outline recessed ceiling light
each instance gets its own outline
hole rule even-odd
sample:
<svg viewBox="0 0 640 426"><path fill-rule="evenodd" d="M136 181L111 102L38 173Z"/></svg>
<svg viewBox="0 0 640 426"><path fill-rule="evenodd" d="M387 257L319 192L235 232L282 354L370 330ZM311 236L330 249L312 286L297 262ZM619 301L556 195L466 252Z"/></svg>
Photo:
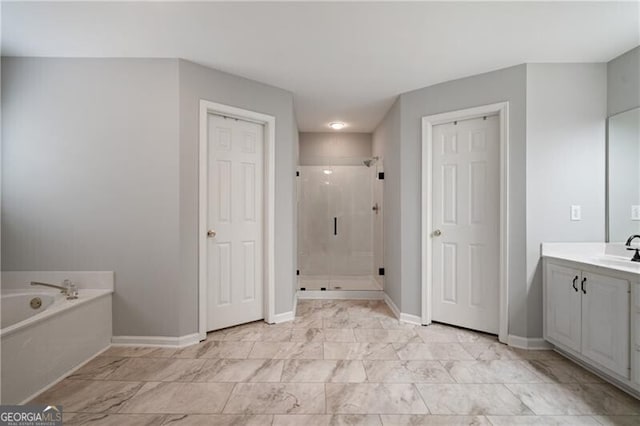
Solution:
<svg viewBox="0 0 640 426"><path fill-rule="evenodd" d="M346 126L345 123L341 122L331 122L328 126L335 130L340 130L344 128Z"/></svg>
<svg viewBox="0 0 640 426"><path fill-rule="evenodd" d="M325 169L324 171L323 169L324 174L329 175L333 173L333 171L329 169Z"/></svg>

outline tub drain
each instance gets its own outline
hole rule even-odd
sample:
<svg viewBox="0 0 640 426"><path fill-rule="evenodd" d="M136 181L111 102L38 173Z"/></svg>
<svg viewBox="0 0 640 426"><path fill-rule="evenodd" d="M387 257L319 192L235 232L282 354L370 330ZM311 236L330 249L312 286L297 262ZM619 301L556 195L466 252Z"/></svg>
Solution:
<svg viewBox="0 0 640 426"><path fill-rule="evenodd" d="M39 309L42 305L42 300L38 297L34 297L36 298L31 299L30 304L31 308L34 309Z"/></svg>

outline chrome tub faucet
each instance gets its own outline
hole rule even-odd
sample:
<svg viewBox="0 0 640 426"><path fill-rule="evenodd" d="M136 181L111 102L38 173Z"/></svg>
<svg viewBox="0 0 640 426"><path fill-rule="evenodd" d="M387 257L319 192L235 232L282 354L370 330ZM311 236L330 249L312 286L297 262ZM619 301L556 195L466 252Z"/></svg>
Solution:
<svg viewBox="0 0 640 426"><path fill-rule="evenodd" d="M53 288L61 290L61 293L65 295L68 300L77 299L78 297L78 290L75 284L73 284L69 279L65 279L62 286L60 285L32 281L31 284L33 286L41 286Z"/></svg>

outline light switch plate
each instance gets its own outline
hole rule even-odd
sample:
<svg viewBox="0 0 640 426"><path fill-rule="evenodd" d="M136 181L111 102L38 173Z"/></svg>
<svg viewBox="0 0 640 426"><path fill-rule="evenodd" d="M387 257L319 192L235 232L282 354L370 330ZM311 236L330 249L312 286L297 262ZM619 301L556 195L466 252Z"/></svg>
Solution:
<svg viewBox="0 0 640 426"><path fill-rule="evenodd" d="M574 221L580 221L581 219L581 206L579 205L571 205L571 220Z"/></svg>
<svg viewBox="0 0 640 426"><path fill-rule="evenodd" d="M640 205L632 205L631 208L631 220L636 221L640 221Z"/></svg>

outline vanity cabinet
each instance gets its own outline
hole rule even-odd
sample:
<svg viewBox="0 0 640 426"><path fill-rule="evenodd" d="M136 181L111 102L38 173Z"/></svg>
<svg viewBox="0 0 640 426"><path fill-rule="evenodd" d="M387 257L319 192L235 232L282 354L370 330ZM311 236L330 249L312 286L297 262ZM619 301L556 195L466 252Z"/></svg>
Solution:
<svg viewBox="0 0 640 426"><path fill-rule="evenodd" d="M614 275L610 276L567 263L545 259L544 280L545 315L544 324L545 339L554 344L560 349L566 350L607 373L629 381L630 377L630 295L631 281Z"/></svg>

